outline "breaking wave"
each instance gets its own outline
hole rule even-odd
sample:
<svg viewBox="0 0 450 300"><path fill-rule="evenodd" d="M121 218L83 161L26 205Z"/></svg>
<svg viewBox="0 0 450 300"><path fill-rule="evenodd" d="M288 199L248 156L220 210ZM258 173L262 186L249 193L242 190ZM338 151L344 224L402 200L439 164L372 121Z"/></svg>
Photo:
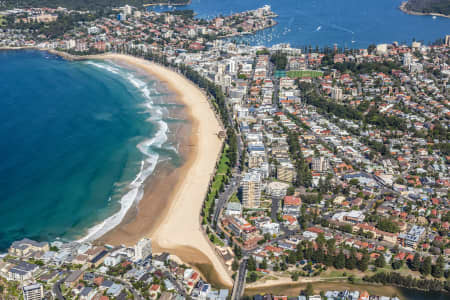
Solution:
<svg viewBox="0 0 450 300"><path fill-rule="evenodd" d="M121 223L121 222L131 207L142 199L144 192L144 182L153 172L160 158L158 152L153 150L161 148L168 139L167 133L169 131L167 123L163 121L163 109L154 104L152 97L157 92L150 84L139 78L130 71L107 64L89 61L85 63L123 77L136 88L145 97L144 107L145 112L151 116L147 119L158 127L157 132L151 137L140 142L136 146L145 157L140 163L140 169L134 180L123 186L119 183L115 186L119 186L126 191L120 200L120 210L100 223L90 228L85 236L77 241L80 242L92 241L100 237Z"/></svg>

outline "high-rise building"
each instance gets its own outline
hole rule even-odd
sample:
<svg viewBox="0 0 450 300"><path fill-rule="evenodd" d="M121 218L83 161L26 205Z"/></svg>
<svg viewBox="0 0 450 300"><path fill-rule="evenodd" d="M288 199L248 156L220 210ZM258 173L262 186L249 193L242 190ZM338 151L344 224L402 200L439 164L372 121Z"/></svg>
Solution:
<svg viewBox="0 0 450 300"><path fill-rule="evenodd" d="M257 208L260 206L261 190L261 175L257 172L253 172L245 174L245 175L241 181L242 196L243 204L244 208Z"/></svg>
<svg viewBox="0 0 450 300"><path fill-rule="evenodd" d="M329 168L329 161L327 158L321 157L314 157L312 160L312 170L320 172L324 172L328 170Z"/></svg>
<svg viewBox="0 0 450 300"><path fill-rule="evenodd" d="M232 60L229 61L229 73L232 74L236 74L237 70L237 65L236 61L232 59Z"/></svg>
<svg viewBox="0 0 450 300"><path fill-rule="evenodd" d="M403 65L409 67L411 65L412 61L412 57L411 53L408 52L404 54L403 59Z"/></svg>
<svg viewBox="0 0 450 300"><path fill-rule="evenodd" d="M293 182L295 179L295 169L291 162L281 162L277 167L277 179L281 181L288 182Z"/></svg>
<svg viewBox="0 0 450 300"><path fill-rule="evenodd" d="M265 158L265 157L264 153L259 152L255 151L252 151L249 156L248 161L248 167L251 169L260 167L263 162L264 164Z"/></svg>
<svg viewBox="0 0 450 300"><path fill-rule="evenodd" d="M341 101L343 97L342 89L337 87L333 87L331 90L331 97L332 99L337 101Z"/></svg>
<svg viewBox="0 0 450 300"><path fill-rule="evenodd" d="M24 286L23 289L22 288L24 300L40 300L44 298L44 294L43 287L41 284L38 283L30 285L26 286Z"/></svg>
<svg viewBox="0 0 450 300"><path fill-rule="evenodd" d="M139 241L138 242L135 247L135 253L134 257L135 261L141 260L146 258L152 254L152 250L151 239L147 238L144 238Z"/></svg>
<svg viewBox="0 0 450 300"><path fill-rule="evenodd" d="M132 11L132 7L128 5L125 5L123 8L123 12L128 15L131 15Z"/></svg>

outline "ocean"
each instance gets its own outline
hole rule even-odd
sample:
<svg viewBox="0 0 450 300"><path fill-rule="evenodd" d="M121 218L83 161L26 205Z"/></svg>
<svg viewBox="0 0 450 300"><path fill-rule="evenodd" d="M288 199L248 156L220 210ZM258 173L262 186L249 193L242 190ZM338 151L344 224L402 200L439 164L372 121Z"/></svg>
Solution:
<svg viewBox="0 0 450 300"><path fill-rule="evenodd" d="M130 206L141 198L143 181L151 174L158 162L170 159L176 167L183 162L176 149L176 139L170 128L179 121L171 116L171 112L181 109L181 105L170 103L171 99L158 82L134 71L111 63L98 61L70 62L45 52L33 51L0 51L0 139L2 143L0 150L0 212L0 249L6 249L12 241L26 237L40 241L90 239L97 237L119 223Z"/></svg>
<svg viewBox="0 0 450 300"><path fill-rule="evenodd" d="M273 11L280 16L276 19L278 25L259 32L254 35L234 39L244 41L252 45L262 45L269 46L280 43L289 43L294 47L310 46L315 47L332 46L336 43L339 47L358 48L367 48L370 44L391 43L395 41L410 44L414 39L428 43L444 38L446 34L450 34L450 18L438 17L434 19L430 16L418 16L405 14L399 8L402 0L311 0L192 0L190 5L174 7L170 9L192 9L197 13L197 17L210 19L220 15L227 15L261 7L266 4L271 5ZM166 6L149 9L167 10Z"/></svg>

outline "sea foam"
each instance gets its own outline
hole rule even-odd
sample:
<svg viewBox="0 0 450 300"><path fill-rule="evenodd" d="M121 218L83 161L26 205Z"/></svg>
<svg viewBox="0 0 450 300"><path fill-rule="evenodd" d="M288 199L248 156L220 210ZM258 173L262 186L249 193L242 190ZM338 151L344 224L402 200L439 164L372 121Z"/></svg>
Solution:
<svg viewBox="0 0 450 300"><path fill-rule="evenodd" d="M167 142L168 138L167 134L169 130L167 123L163 121L163 110L154 104L152 96L158 92L150 87L148 83L140 79L130 71L108 64L89 61L85 63L123 77L138 90L139 90L146 100L144 104L145 112L150 114L148 121L158 126L158 129L153 137L142 141L136 145L140 152L144 154L145 159L141 161L140 169L134 180L122 187L127 192L120 198L120 210L100 223L90 228L85 236L78 240L78 242L83 242L95 240L119 225L131 207L142 199L144 192L143 185L145 181L153 172L159 160L159 154L154 150L162 147Z"/></svg>

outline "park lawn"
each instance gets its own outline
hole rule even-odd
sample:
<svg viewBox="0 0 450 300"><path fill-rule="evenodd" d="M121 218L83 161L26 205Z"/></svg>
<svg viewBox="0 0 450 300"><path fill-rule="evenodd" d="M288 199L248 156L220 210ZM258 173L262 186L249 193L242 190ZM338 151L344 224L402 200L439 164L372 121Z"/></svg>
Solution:
<svg viewBox="0 0 450 300"><path fill-rule="evenodd" d="M207 195L207 199L205 203L204 210L203 219L205 224L207 223L207 219L211 212L210 211L215 199L219 193L220 186L221 186L223 181L224 181L229 168L230 168L229 164L229 160L226 155L228 150L228 146L226 146L221 156L217 170L215 176L211 185L210 193Z"/></svg>
<svg viewBox="0 0 450 300"><path fill-rule="evenodd" d="M228 156L225 154L229 152L228 151L229 146L227 145L226 144L225 150L222 154L217 170L217 174L222 174L220 175L226 174L229 168L229 164L230 162Z"/></svg>
<svg viewBox="0 0 450 300"><path fill-rule="evenodd" d="M209 236L210 241L214 243L215 245L223 247L224 245L223 241L219 238L213 233L210 233Z"/></svg>
<svg viewBox="0 0 450 300"><path fill-rule="evenodd" d="M319 71L309 70L292 70L287 72L287 76L291 78L299 78L308 77L315 78L323 76L323 72Z"/></svg>
<svg viewBox="0 0 450 300"><path fill-rule="evenodd" d="M320 276L326 278L342 277L346 277L342 274L347 272L344 271L346 270L339 270L332 268L328 268L328 270L322 273Z"/></svg>

